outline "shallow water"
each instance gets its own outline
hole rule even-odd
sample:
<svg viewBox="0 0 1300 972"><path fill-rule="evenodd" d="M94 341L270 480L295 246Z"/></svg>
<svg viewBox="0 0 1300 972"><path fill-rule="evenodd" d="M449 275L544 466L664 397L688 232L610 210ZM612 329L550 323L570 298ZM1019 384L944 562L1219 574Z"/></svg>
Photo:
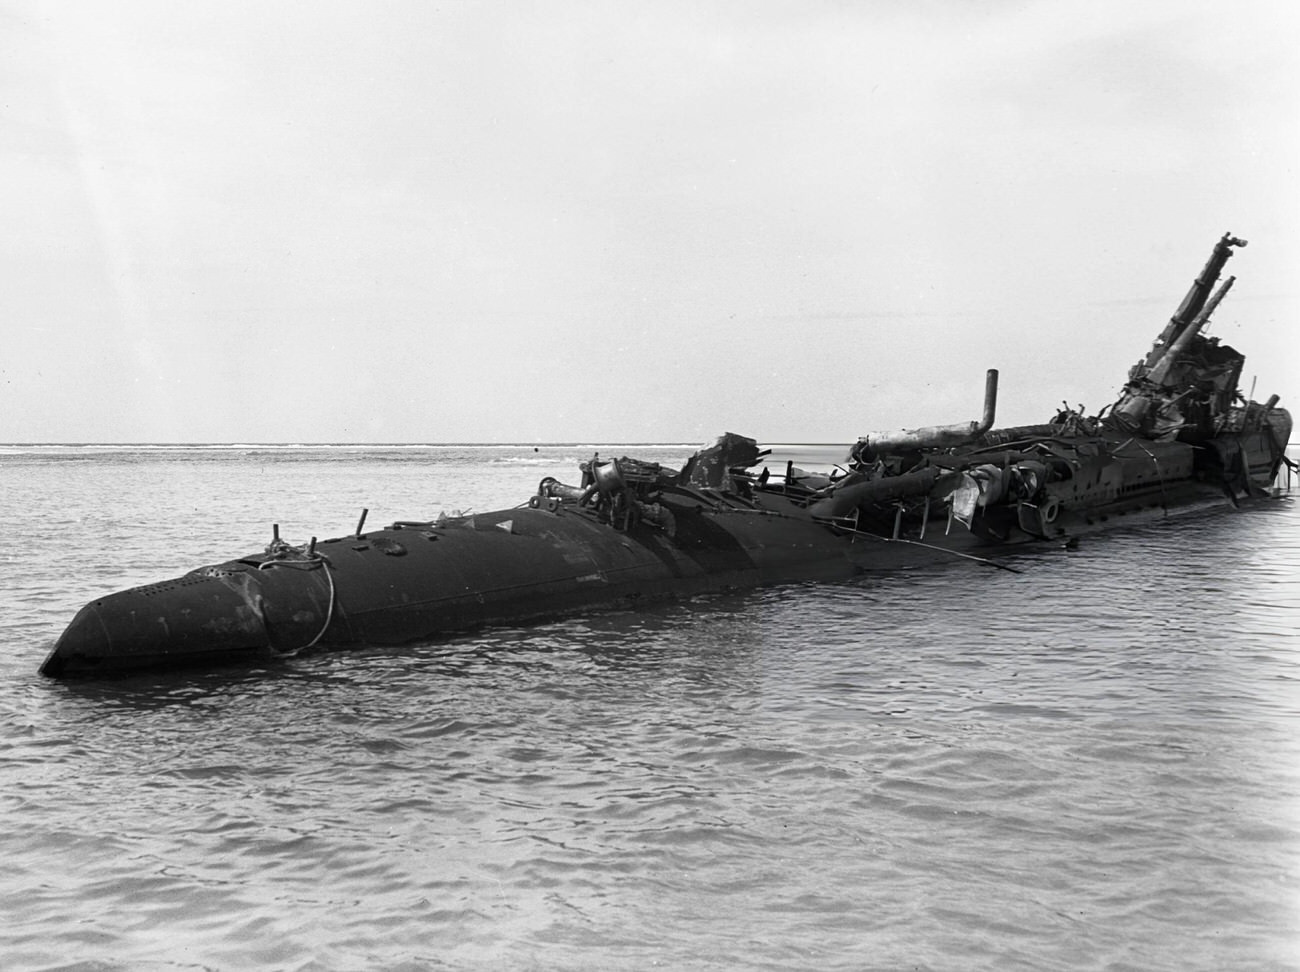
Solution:
<svg viewBox="0 0 1300 972"><path fill-rule="evenodd" d="M571 481L592 447L9 449L0 462L12 533L0 556L0 860L2 968L187 969L1300 969L1300 513L1291 499L1089 538L1076 551L1044 550L1016 557L1017 574L961 563L837 585L798 585L390 648L301 656L265 669L77 683L47 682L35 670L77 607L98 595L262 548L276 522L290 541L347 534L367 506L370 525L519 503L545 474ZM690 449L663 445L633 453L677 464Z"/></svg>

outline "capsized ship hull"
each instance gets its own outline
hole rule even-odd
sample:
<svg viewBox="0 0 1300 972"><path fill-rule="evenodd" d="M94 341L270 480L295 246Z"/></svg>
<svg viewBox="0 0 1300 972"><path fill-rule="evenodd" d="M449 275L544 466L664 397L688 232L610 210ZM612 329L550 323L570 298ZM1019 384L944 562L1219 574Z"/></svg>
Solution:
<svg viewBox="0 0 1300 972"><path fill-rule="evenodd" d="M1242 402L1236 387L1242 356L1200 333L1233 278L1211 298L1209 293L1237 241L1225 235L1147 359L1135 366L1117 404L1094 418L1064 411L1042 425L993 430L997 372L989 373L983 417L970 423L864 436L852 447L842 467L829 475L773 466L752 439L728 434L675 470L629 458L584 463L578 487L544 479L526 507L430 521L400 521L382 529L295 547L277 538L259 553L97 599L78 612L40 669L55 678L266 660L310 649L403 643L488 624L510 623L709 592L793 581L844 579L864 570L891 570L939 558L993 563L998 551L1024 544L1067 542L1086 533L1209 506L1226 506L1268 495L1284 464L1292 417L1272 399L1263 404Z"/></svg>
<svg viewBox="0 0 1300 972"><path fill-rule="evenodd" d="M41 672L57 676L260 658L315 647L396 644L491 623L509 623L579 611L787 580L844 577L853 572L837 539L808 515L765 514L764 505L789 506L785 502L744 504L737 498L702 494L680 508L673 536L643 523L624 530L603 521L599 509L567 501L551 509L514 509L424 523L401 523L363 534L320 542L313 549L287 548L197 570L182 577L113 594L84 607L55 646Z"/></svg>

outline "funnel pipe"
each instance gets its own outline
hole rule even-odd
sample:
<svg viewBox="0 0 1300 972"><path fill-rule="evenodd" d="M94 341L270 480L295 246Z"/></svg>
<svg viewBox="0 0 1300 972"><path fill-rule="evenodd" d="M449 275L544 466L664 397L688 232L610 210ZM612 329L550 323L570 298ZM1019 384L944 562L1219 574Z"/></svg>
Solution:
<svg viewBox="0 0 1300 972"><path fill-rule="evenodd" d="M882 454L961 445L974 440L992 428L995 417L998 381L998 370L989 368L986 377L984 408L979 421L888 432L877 432L861 437L852 451L850 459L859 459Z"/></svg>

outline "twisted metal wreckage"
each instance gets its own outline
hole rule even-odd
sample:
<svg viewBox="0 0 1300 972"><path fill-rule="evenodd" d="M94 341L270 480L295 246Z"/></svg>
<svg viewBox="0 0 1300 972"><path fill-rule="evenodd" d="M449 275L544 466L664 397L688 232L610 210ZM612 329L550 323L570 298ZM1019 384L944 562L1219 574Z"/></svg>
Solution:
<svg viewBox="0 0 1300 972"><path fill-rule="evenodd" d="M397 644L489 623L514 622L642 601L794 580L845 578L861 570L905 567L925 558L958 556L992 564L987 555L1008 545L1072 541L1081 534L1168 513L1268 496L1286 457L1292 422L1275 395L1262 404L1244 400L1237 387L1245 357L1202 331L1235 279L1213 288L1239 240L1225 234L1146 358L1136 365L1114 406L1091 418L1067 407L1046 424L993 430L998 372L989 371L980 421L861 437L835 475L819 475L794 468L753 470L767 455L752 439L728 433L677 470L631 458L583 463L578 487L544 479L525 507L428 521L399 521L383 529L346 536L294 547L276 536L266 551L95 600L78 613L40 668L50 677L78 677L130 670L265 659L316 647Z"/></svg>

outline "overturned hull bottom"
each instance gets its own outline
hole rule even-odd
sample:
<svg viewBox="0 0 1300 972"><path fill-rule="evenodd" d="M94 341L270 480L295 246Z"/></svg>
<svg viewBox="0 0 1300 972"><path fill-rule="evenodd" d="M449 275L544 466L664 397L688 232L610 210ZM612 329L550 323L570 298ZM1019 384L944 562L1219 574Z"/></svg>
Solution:
<svg viewBox="0 0 1300 972"><path fill-rule="evenodd" d="M526 508L427 522L398 522L383 530L293 548L277 538L261 553L102 598L83 608L57 642L40 671L54 678L292 655L307 649L410 642L486 624L518 622L707 592L805 580L834 580L943 560L996 564L993 557L1026 544L1071 544L1078 536L1208 507L1234 505L1269 495L1279 473L1297 468L1286 455L1294 422L1275 394L1262 403L1247 400L1237 387L1245 356L1202 332L1235 277L1210 294L1226 262L1245 241L1225 233L1148 355L1132 367L1119 399L1092 417L1066 407L1045 424L995 429L997 371L987 372L982 417L974 422L863 435L831 473L804 473L787 460L784 475L765 465L755 440L728 432L676 470L629 458L582 463L579 487L544 478Z"/></svg>
<svg viewBox="0 0 1300 972"><path fill-rule="evenodd" d="M996 564L994 559L1029 546L1061 545L1083 535L1237 503L1218 486L1190 481L1083 510L1060 509L1050 523L1029 524L976 520L969 526L926 515L869 524L844 518L828 522L785 494L760 491L748 497L712 490L682 491L672 499L672 528L640 522L618 528L589 507L572 502L423 523L400 523L370 533L325 541L306 549L286 546L97 599L78 612L40 669L53 678L95 677L136 671L268 662L310 650L402 644L492 624L510 624L785 582L845 580L863 572L889 571L942 562Z"/></svg>
<svg viewBox="0 0 1300 972"><path fill-rule="evenodd" d="M40 671L55 678L283 657L305 649L398 644L495 623L512 623L787 580L830 579L849 575L854 569L843 553L846 543L812 521L702 503L698 511L683 510L672 536L647 525L619 531L589 509L571 503L552 510L511 510L420 524L401 523L363 535L324 541L307 552L298 547L205 567L179 578L111 594L84 606L57 642Z"/></svg>

